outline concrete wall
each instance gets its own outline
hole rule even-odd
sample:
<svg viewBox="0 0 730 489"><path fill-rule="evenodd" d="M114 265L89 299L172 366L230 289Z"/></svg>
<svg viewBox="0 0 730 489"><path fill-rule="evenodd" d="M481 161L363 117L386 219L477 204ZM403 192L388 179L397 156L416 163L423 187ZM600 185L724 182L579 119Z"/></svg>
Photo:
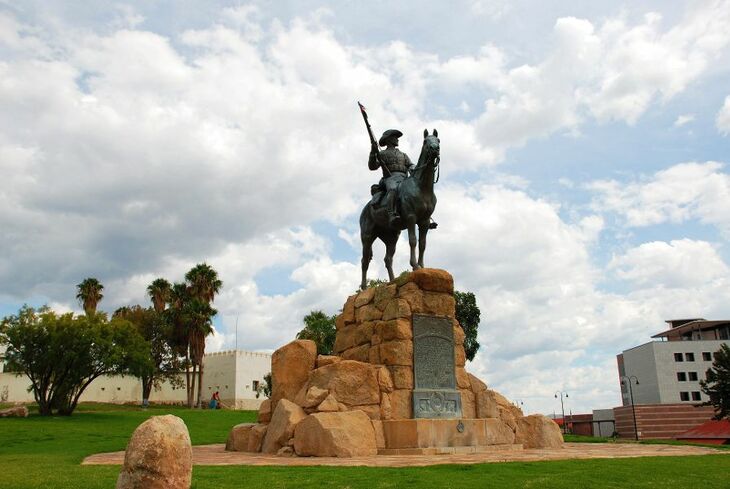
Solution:
<svg viewBox="0 0 730 489"><path fill-rule="evenodd" d="M254 381L258 382L261 387L264 383L264 375L271 373L271 355L264 353L238 351L236 357L236 409L257 409L265 397L262 393L257 399L256 395L257 393L254 387Z"/></svg>
<svg viewBox="0 0 730 489"><path fill-rule="evenodd" d="M593 410L593 436L608 437L613 435L615 428L614 409L600 409L598 410Z"/></svg>
<svg viewBox="0 0 730 489"><path fill-rule="evenodd" d="M262 395L257 399L253 384L254 379L263 385L263 376L271 370L271 354L239 351L214 352L205 356L204 363L202 398L206 405L214 391L219 391L222 402L228 407L236 409L257 409L266 397ZM105 376L97 379L87 388L81 398L81 402L136 403L141 402L142 394L141 382L134 377L112 376ZM0 374L0 402L34 403L33 393L28 391L31 382L25 375L5 372ZM149 400L154 403L186 403L186 387L176 388L165 382L160 390L153 390ZM179 376L184 381L184 373Z"/></svg>
<svg viewBox="0 0 730 489"><path fill-rule="evenodd" d="M656 363L654 346L658 342L651 342L627 350L622 353L623 359L623 375L628 376L636 376L639 380L639 386L632 381L633 398L635 404L653 404L661 402L660 397L659 381L657 375ZM620 384L622 396L622 403L625 407L631 404L630 397L630 390L628 385Z"/></svg>
<svg viewBox="0 0 730 489"><path fill-rule="evenodd" d="M139 379L129 376L102 376L92 382L82 394L80 402L133 403L142 401L142 387ZM27 391L31 384L29 379L23 374L5 372L0 374L0 402L29 403L34 401L33 393ZM168 383L164 383L159 390L153 390L150 401L157 403L184 403L186 399L185 387L176 389Z"/></svg>

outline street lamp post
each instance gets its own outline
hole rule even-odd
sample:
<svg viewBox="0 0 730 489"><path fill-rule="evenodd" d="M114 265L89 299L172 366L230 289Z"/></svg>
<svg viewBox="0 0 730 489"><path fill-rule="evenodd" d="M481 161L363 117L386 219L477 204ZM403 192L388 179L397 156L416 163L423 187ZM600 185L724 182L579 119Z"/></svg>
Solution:
<svg viewBox="0 0 730 489"><path fill-rule="evenodd" d="M563 398L569 398L568 393L561 391L557 391L554 396L557 400L559 394L560 396L561 407L563 426L563 434L567 433L567 426L565 416L564 407L564 403Z"/></svg>
<svg viewBox="0 0 730 489"><path fill-rule="evenodd" d="M639 381L637 377L633 375L629 376L620 376L621 383L625 385L624 383L625 381L628 385L630 393L630 401L631 403L633 420L635 436L635 440L637 441L639 440L637 426L633 395L633 393L631 381L634 379L635 385L640 385Z"/></svg>

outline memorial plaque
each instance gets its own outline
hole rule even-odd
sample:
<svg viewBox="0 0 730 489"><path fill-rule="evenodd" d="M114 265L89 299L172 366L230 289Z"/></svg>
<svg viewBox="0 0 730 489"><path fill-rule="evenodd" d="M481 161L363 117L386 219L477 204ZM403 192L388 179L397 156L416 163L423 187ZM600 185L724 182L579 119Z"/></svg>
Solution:
<svg viewBox="0 0 730 489"><path fill-rule="evenodd" d="M420 315L415 314L413 319L414 365L415 388L413 392L413 409L415 418L458 418L462 416L460 392L456 388L453 326L451 319L443 317Z"/></svg>

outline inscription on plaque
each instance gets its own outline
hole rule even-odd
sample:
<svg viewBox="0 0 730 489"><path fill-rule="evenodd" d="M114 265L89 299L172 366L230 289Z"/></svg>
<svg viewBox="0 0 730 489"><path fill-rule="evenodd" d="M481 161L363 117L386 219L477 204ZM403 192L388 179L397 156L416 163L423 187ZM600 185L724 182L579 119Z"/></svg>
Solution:
<svg viewBox="0 0 730 489"><path fill-rule="evenodd" d="M413 409L415 418L458 418L462 415L460 394L456 387L453 328L451 319L442 317L422 315L413 315L414 366L415 388L413 392Z"/></svg>

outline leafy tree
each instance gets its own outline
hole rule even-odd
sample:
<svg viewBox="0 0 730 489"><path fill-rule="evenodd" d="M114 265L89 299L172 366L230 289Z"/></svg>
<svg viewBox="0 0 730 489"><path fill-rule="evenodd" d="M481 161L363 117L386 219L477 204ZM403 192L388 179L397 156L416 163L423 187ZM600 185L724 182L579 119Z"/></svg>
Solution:
<svg viewBox="0 0 730 489"><path fill-rule="evenodd" d="M320 310L312 311L303 318L305 326L296 336L297 339L305 339L314 341L317 346L317 353L323 355L330 355L333 349L336 335L335 316L329 316Z"/></svg>
<svg viewBox="0 0 730 489"><path fill-rule="evenodd" d="M706 380L700 381L701 389L710 399L704 404L714 406L716 411L715 419L720 420L724 418L730 419L730 347L726 344L722 344L720 349L715 354L713 364L711 368L707 370Z"/></svg>
<svg viewBox="0 0 730 489"><path fill-rule="evenodd" d="M0 342L7 344L6 359L18 371L25 373L31 381L31 387L41 415L51 415L54 409L60 415L70 415L74 411L83 392L95 379L103 375L120 374L140 375L152 368L149 356L149 345L129 322L118 319L108 320L105 314L94 314L83 316L75 316L71 313L58 315L46 307L37 310L24 305L17 315L5 317L0 324Z"/></svg>
<svg viewBox="0 0 730 489"><path fill-rule="evenodd" d="M136 305L131 307L123 307L114 312L113 318L124 319L133 325L139 333L149 344L149 354L152 368L148 371L142 371L139 377L142 384L142 394L143 404L147 404L153 388L160 389L163 382L168 381L174 386L183 386L178 375L185 365L178 353L170 344L171 324L166 320L166 316L152 308L146 308Z"/></svg>
<svg viewBox="0 0 730 489"><path fill-rule="evenodd" d="M153 304L154 309L157 313L161 313L165 310L166 304L170 301L172 289L171 283L163 278L156 278L147 288L147 292Z"/></svg>
<svg viewBox="0 0 730 489"><path fill-rule="evenodd" d="M104 288L102 284L95 278L90 277L83 280L81 283L77 284L77 293L76 297L84 309L86 316L95 315L97 306L103 297L102 291Z"/></svg>
<svg viewBox="0 0 730 489"><path fill-rule="evenodd" d="M454 295L456 303L456 309L455 314L465 334L464 345L466 357L469 361L473 360L480 346L477 338L477 334L480 321L480 310L476 303L475 295L471 292L465 292L455 291Z"/></svg>
<svg viewBox="0 0 730 489"><path fill-rule="evenodd" d="M272 377L271 372L264 375L264 380L263 384L260 384L256 394L257 399L263 393L265 397L270 398L272 390Z"/></svg>

